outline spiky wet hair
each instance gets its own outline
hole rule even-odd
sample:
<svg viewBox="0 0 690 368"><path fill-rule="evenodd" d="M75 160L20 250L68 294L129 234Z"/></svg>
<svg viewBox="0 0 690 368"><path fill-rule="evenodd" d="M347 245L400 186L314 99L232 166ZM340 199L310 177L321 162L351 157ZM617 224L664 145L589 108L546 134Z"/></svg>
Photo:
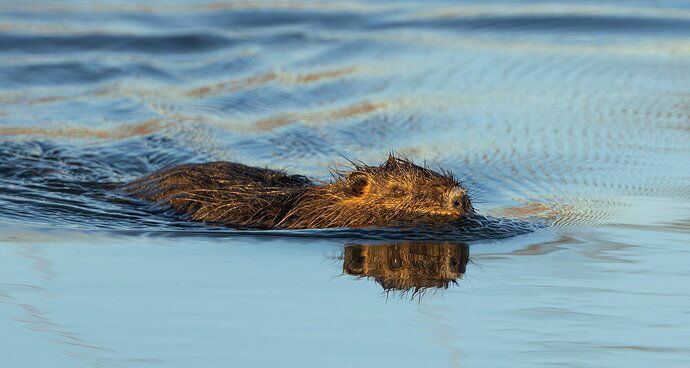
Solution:
<svg viewBox="0 0 690 368"><path fill-rule="evenodd" d="M365 184L362 179L366 177L386 180L395 179L401 181L401 184L405 182L413 182L421 180L433 182L439 186L452 188L455 187L462 187L462 183L457 180L452 172L442 169L437 172L432 170L425 162L423 167L413 163L411 159L394 153L390 153L388 159L380 165L376 166L369 166L360 161L347 160L352 166L345 170L339 170L335 169L331 171L336 184L357 188L357 184Z"/></svg>

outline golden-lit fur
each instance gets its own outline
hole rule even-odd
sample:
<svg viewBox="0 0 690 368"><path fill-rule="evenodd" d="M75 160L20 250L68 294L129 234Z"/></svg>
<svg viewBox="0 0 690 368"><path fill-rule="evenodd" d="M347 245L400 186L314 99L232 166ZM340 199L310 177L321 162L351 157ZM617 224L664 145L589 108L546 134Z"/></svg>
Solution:
<svg viewBox="0 0 690 368"><path fill-rule="evenodd" d="M438 173L427 168L418 166L406 159L391 155L385 163L379 166L356 164L349 171L333 171L333 181L318 185L303 176L286 174L280 171L252 167L236 163L222 162L182 165L162 170L129 183L124 189L140 198L169 205L177 212L189 215L194 220L240 227L271 228L334 228L374 227L442 223L461 218L473 210L464 188L447 172Z"/></svg>

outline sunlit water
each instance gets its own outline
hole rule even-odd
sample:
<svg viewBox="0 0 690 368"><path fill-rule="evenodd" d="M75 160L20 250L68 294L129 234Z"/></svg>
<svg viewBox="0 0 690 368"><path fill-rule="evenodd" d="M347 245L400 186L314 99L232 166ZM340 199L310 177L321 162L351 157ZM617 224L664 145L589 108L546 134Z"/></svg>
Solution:
<svg viewBox="0 0 690 368"><path fill-rule="evenodd" d="M123 2L0 2L0 363L1 367L421 367L687 367L690 362L690 102L690 4L684 1L450 2L337 1ZM176 163L229 160L327 179L329 166L345 165L345 156L373 164L383 161L391 150L454 172L473 192L474 205L491 223L444 236L410 231L242 231L191 223L168 211L133 199L116 190L119 185L151 171Z"/></svg>

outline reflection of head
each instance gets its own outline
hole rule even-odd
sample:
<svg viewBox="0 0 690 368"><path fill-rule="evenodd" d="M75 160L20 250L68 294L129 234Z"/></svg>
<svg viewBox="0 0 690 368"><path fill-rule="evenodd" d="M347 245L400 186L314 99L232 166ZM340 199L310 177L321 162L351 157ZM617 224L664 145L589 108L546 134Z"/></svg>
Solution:
<svg viewBox="0 0 690 368"><path fill-rule="evenodd" d="M344 257L343 271L348 274L363 277L373 277L387 292L392 290L417 292L430 288L447 288L465 273L466 265L469 259L469 247L463 244L453 243L409 242L369 245L346 245L344 249Z"/></svg>

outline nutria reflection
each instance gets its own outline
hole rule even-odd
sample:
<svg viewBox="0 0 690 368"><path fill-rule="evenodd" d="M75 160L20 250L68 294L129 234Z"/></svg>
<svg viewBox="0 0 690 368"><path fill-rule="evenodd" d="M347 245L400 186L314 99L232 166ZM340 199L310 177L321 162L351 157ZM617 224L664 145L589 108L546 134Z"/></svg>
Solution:
<svg viewBox="0 0 690 368"><path fill-rule="evenodd" d="M390 155L386 162L375 167L353 162L350 170L332 170L333 181L317 183L302 175L288 175L281 171L228 162L181 165L156 172L127 184L123 189L139 198L168 205L177 212L190 216L192 220L216 223L234 227L299 229L297 228L350 228L445 224L465 217L474 211L467 193L461 184L447 171L436 172L428 168L416 165L407 159Z"/></svg>
<svg viewBox="0 0 690 368"><path fill-rule="evenodd" d="M467 263L469 259L469 247L465 244L460 243L410 242L401 242L388 244L346 245L343 252L343 273L360 277L371 277L383 287L384 291L400 291L417 293L431 288L440 289L446 289L452 284L457 284L457 279L461 278L465 272Z"/></svg>

